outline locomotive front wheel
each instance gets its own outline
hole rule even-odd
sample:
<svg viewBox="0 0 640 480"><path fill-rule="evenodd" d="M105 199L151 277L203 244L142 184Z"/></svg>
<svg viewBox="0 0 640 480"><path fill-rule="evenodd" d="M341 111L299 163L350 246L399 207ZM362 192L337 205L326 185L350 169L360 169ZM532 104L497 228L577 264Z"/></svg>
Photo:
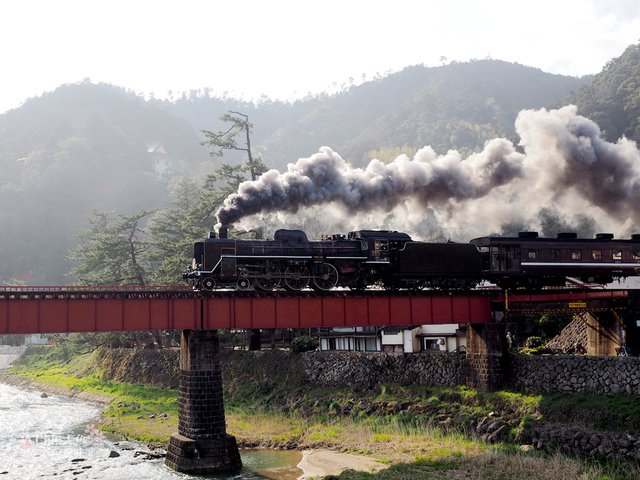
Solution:
<svg viewBox="0 0 640 480"><path fill-rule="evenodd" d="M215 280L210 277L206 277L208 278L204 278L201 282L202 289L208 291L212 291L215 287Z"/></svg>
<svg viewBox="0 0 640 480"><path fill-rule="evenodd" d="M248 278L244 277L238 279L237 284L237 288L244 291L249 289L251 285L251 284Z"/></svg>
<svg viewBox="0 0 640 480"><path fill-rule="evenodd" d="M310 277L309 270L305 267L294 266L290 266L285 270L284 283L285 289L292 291L299 291L305 288L309 285Z"/></svg>
<svg viewBox="0 0 640 480"><path fill-rule="evenodd" d="M327 263L322 263L317 269L316 274L313 279L313 288L317 290L327 291L333 289L337 284L339 275L337 270L335 266L331 264Z"/></svg>

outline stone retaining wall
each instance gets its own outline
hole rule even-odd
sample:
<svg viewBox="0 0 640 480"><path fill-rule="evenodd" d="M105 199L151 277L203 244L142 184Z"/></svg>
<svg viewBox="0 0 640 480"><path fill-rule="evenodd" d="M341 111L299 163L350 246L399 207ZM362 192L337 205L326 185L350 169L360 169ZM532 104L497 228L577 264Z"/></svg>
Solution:
<svg viewBox="0 0 640 480"><path fill-rule="evenodd" d="M308 352L300 355L303 360L305 375L309 382L330 386L349 386L359 388L370 388L383 384L397 384L431 386L448 386L463 385L465 381L466 359L464 354L430 353L425 352L402 356L377 353L329 352Z"/></svg>
<svg viewBox="0 0 640 480"><path fill-rule="evenodd" d="M445 386L466 385L467 360L465 354L430 353L425 352L401 356L379 353L333 352L309 352L298 354L279 350L256 352L236 352L232 357L228 357L228 352L221 352L223 376L237 374L242 368L244 354L247 362L269 363L273 368L286 369L292 374L297 370L310 382L328 386L349 386L359 388L369 388L384 384L409 384L427 386ZM640 357L603 357L560 355L508 355L505 371L505 386L522 392L535 394L568 392L598 394L616 393L636 395L640 394ZM178 381L179 363L177 350L134 350L122 349L98 354L96 360L98 366L110 379L176 388Z"/></svg>
<svg viewBox="0 0 640 480"><path fill-rule="evenodd" d="M603 357L560 355L531 356L527 355L511 355L509 359L510 363L508 372L506 376L507 386L528 393L557 393L568 392L592 394L623 394L636 395L640 394L640 358L632 357Z"/></svg>
<svg viewBox="0 0 640 480"><path fill-rule="evenodd" d="M309 382L330 386L350 386L360 388L368 388L390 383L430 386L447 386L464 385L468 362L464 354L421 353L402 356L374 353L332 352L308 352L301 355L305 375ZM623 394L640 395L640 357L603 357L560 355L508 355L505 371L505 386L522 392L534 394L550 393Z"/></svg>

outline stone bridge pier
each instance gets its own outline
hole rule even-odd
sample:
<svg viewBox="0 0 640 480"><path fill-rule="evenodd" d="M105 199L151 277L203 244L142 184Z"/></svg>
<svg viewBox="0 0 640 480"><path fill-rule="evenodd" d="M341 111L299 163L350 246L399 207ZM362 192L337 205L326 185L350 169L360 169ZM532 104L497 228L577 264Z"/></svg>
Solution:
<svg viewBox="0 0 640 480"><path fill-rule="evenodd" d="M219 358L219 344L216 330L183 330L181 338L180 365L179 421L178 432L173 434L170 439L165 464L176 471L191 474L205 474L238 471L242 465L237 443L234 437L226 433L221 370Z"/></svg>
<svg viewBox="0 0 640 480"><path fill-rule="evenodd" d="M467 329L467 339L466 354L467 360L466 383L469 387L485 391L497 391L503 386L505 373L506 340L504 336L504 326L499 324L470 324Z"/></svg>

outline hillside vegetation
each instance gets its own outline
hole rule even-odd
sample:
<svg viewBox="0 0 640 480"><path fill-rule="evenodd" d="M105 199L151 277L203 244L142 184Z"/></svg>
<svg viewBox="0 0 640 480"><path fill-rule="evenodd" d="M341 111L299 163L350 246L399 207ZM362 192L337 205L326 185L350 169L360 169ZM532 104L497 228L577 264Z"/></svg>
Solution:
<svg viewBox="0 0 640 480"><path fill-rule="evenodd" d="M583 87L566 99L565 103L573 103L577 105L580 113L596 122L600 127L606 139L613 143L623 136L640 143L640 44L629 46L621 56L612 60L607 64L602 72L594 76L593 81Z"/></svg>

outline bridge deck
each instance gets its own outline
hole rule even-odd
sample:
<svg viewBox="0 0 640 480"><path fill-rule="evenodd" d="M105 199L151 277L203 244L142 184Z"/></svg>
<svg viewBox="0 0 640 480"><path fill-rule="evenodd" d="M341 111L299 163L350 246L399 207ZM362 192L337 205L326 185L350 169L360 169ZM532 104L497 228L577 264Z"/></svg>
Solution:
<svg viewBox="0 0 640 480"><path fill-rule="evenodd" d="M321 295L313 291L299 293L218 291L211 293L194 292L187 287L164 286L142 287L73 287L0 287L0 334L58 333L100 331L119 331L191 329L230 329L413 325L456 323L491 323L492 311L502 310L506 299L498 290L449 293L425 291L415 293L378 291L353 292L336 290ZM627 291L583 291L579 292L544 292L508 296L508 303L512 309L521 304L562 303L583 302L585 310L594 305L606 305L626 299Z"/></svg>
<svg viewBox="0 0 640 480"><path fill-rule="evenodd" d="M428 293L413 295L402 293L391 295L381 290L361 293L337 291L322 295L310 291L294 295L283 292L245 292L223 291L205 294L178 287L7 287L0 289L0 333L54 333L100 331L130 331L156 329L213 329L286 328L357 326L416 325L436 323L485 323L491 321L490 296L482 294L474 295L448 295Z"/></svg>

